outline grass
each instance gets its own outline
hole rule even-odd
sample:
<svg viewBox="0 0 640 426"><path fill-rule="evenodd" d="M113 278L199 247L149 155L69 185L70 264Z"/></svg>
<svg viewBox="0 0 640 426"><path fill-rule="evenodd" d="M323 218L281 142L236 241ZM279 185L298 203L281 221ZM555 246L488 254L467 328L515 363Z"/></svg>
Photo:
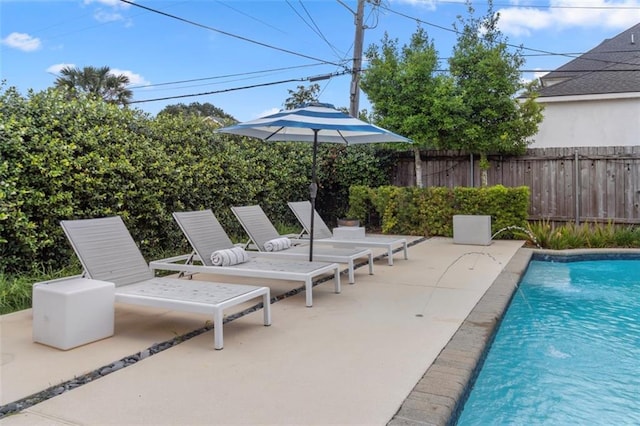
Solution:
<svg viewBox="0 0 640 426"><path fill-rule="evenodd" d="M0 272L0 315L26 309L31 307L32 299L32 287L34 283L80 274L81 270L79 265L73 265L58 271L33 271L29 273L17 275L7 274Z"/></svg>

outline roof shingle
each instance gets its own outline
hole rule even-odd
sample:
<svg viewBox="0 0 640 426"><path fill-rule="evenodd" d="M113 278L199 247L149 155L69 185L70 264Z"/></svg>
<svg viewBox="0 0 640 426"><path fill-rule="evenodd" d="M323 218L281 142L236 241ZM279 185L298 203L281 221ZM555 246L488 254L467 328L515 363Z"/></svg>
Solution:
<svg viewBox="0 0 640 426"><path fill-rule="evenodd" d="M539 90L540 97L598 94L640 92L640 23L610 39L605 40L595 48L553 71L541 78L543 85Z"/></svg>

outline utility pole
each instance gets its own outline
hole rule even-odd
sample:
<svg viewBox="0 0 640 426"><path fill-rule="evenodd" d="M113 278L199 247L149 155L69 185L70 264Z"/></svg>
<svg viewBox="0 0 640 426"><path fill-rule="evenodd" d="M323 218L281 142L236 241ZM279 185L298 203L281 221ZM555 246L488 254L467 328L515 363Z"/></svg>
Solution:
<svg viewBox="0 0 640 426"><path fill-rule="evenodd" d="M352 73L352 78L350 90L350 107L349 111L351 116L357 118L359 114L359 103L360 93L359 84L362 65L362 56L364 36L364 27L363 23L364 7L365 0L358 0L357 6L357 10L355 14L355 32L354 51Z"/></svg>

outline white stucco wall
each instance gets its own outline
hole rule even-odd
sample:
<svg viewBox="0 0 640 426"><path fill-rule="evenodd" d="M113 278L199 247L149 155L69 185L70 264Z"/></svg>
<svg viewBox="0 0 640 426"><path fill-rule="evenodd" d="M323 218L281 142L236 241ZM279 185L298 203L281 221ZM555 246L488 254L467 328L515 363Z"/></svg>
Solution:
<svg viewBox="0 0 640 426"><path fill-rule="evenodd" d="M538 133L533 138L534 142L528 147L537 148L579 146L635 146L640 145L640 93L628 94L608 95L574 96L547 98L539 98L538 101L546 107L543 112L544 118L540 124Z"/></svg>

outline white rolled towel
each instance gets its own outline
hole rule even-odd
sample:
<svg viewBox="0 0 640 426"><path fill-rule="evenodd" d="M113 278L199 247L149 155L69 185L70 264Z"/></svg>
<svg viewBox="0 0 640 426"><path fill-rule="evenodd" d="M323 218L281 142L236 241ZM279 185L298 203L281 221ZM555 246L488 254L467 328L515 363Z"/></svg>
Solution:
<svg viewBox="0 0 640 426"><path fill-rule="evenodd" d="M235 247L233 248L220 250L216 251L211 254L211 260L214 266L230 266L246 262L250 258L243 248L239 247Z"/></svg>
<svg viewBox="0 0 640 426"><path fill-rule="evenodd" d="M264 246L264 247L267 252L281 251L287 249L291 247L291 239L284 237L280 237L267 241Z"/></svg>

